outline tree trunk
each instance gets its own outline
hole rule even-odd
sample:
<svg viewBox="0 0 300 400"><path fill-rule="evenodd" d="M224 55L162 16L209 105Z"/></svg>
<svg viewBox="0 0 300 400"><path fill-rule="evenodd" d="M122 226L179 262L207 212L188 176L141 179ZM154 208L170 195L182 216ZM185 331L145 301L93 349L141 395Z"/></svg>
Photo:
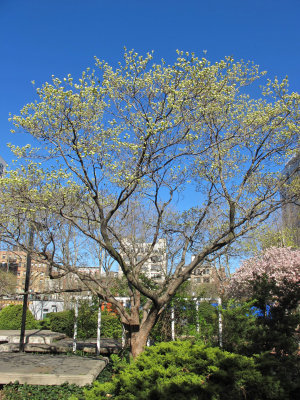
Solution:
<svg viewBox="0 0 300 400"><path fill-rule="evenodd" d="M142 353L145 347L147 342L148 336L150 332L144 332L142 329L141 331L132 333L131 338L131 353L133 358L135 359L138 355Z"/></svg>
<svg viewBox="0 0 300 400"><path fill-rule="evenodd" d="M156 322L156 317L157 313L153 314L148 317L146 321L141 325L139 320L136 324L130 323L132 324L128 324L122 323L125 329L126 335L126 344L130 349L131 354L134 359L140 354L141 354L146 346L148 337L150 333Z"/></svg>
<svg viewBox="0 0 300 400"><path fill-rule="evenodd" d="M124 325L125 329L125 347L129 347L132 357L135 358L140 354L142 353L146 345L148 337L150 333L151 329L140 329L140 326L136 325L132 325L126 324Z"/></svg>

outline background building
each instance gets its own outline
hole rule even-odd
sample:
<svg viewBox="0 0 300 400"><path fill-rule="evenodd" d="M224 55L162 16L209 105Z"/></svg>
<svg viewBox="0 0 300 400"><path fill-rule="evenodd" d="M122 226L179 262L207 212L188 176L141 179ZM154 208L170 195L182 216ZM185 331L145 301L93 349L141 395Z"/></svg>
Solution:
<svg viewBox="0 0 300 400"><path fill-rule="evenodd" d="M222 292L227 281L226 272L224 267L217 268L216 266L210 264L206 264L195 268L192 273L190 279L191 284L193 292L202 291L211 296L220 295ZM195 258L192 256L192 260Z"/></svg>
<svg viewBox="0 0 300 400"><path fill-rule="evenodd" d="M51 279L50 280L48 266L45 262L33 258L32 256L31 265L29 293L50 294L53 298L54 294L56 298L63 296L64 291L68 291L70 289L79 288L78 292L82 292L85 287L76 273L70 272L59 278ZM16 276L16 283L15 294L23 293L25 284L26 271L27 255L25 251L15 250L0 250L0 270L4 272L9 272ZM76 269L80 275L80 273L93 278L100 278L100 272L99 267L80 267ZM61 273L54 269L52 274L57 276ZM50 292L58 292L56 293L48 293Z"/></svg>
<svg viewBox="0 0 300 400"><path fill-rule="evenodd" d="M284 190L281 191L281 196L284 201L290 194L289 190L291 190L296 194L296 198L294 202L288 203L283 205L282 210L282 218L283 228L288 229L293 238L295 245L300 246L300 153L293 157L286 165L283 171L283 174L288 177L288 185L292 185L290 189L288 187Z"/></svg>
<svg viewBox="0 0 300 400"><path fill-rule="evenodd" d="M144 263L141 268L141 273L155 282L159 283L164 281L167 271L167 262L166 243L166 239L159 239L157 243L156 243L152 252L148 258ZM151 244L143 242L141 243L136 243L132 246L129 242L126 251L134 260L135 265L143 259L146 255L150 248ZM126 262L129 262L129 257L123 252L120 253ZM124 275L119 265L118 274L119 279Z"/></svg>
<svg viewBox="0 0 300 400"><path fill-rule="evenodd" d="M19 256L12 251L4 251L0 250L0 270L4 272L10 272L15 275L17 276L18 268L20 264L21 260Z"/></svg>
<svg viewBox="0 0 300 400"><path fill-rule="evenodd" d="M43 298L39 300L33 300L29 302L29 308L33 315L35 319L40 320L44 319L47 315L48 313L55 312L59 312L64 311L65 307L65 303L63 300L43 299Z"/></svg>
<svg viewBox="0 0 300 400"><path fill-rule="evenodd" d="M0 253L0 269L3 271L11 272L17 276L16 287L16 293L22 293L24 290L26 272L26 268L27 256L25 251L13 250L2 250ZM52 287L52 283L48 275L48 268L46 264L42 262L32 259L31 268L29 290L31 293L38 292L49 291Z"/></svg>
<svg viewBox="0 0 300 400"><path fill-rule="evenodd" d="M1 156L0 157L0 177L2 176L5 171L7 164Z"/></svg>

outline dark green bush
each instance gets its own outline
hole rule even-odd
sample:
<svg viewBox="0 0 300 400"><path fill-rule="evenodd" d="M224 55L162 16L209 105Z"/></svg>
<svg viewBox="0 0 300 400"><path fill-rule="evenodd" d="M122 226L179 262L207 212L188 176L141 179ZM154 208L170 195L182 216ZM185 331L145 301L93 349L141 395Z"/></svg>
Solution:
<svg viewBox="0 0 300 400"><path fill-rule="evenodd" d="M82 301L80 304L78 314L78 338L85 339L92 337L96 337L97 335L98 311L98 307L97 303L90 304L86 301ZM122 326L120 322L118 317L114 314L106 311L101 311L101 337L110 338L120 339L122 335Z"/></svg>
<svg viewBox="0 0 300 400"><path fill-rule="evenodd" d="M209 303L207 302L202 302L199 304L198 315L197 315L199 326L199 332L198 336L200 340L201 340L207 344L212 345L217 345L218 341L218 309Z"/></svg>
<svg viewBox="0 0 300 400"><path fill-rule="evenodd" d="M223 339L224 349L244 355L251 355L255 353L262 353L275 351L278 356L292 355L297 351L298 347L299 336L297 336L297 327L300 323L300 315L297 309L300 298L300 287L298 283L294 283L283 281L281 286L277 286L276 282L265 275L253 279L252 286L252 297L246 302L241 300L237 301L230 300L222 309L223 319Z"/></svg>
<svg viewBox="0 0 300 400"><path fill-rule="evenodd" d="M22 312L22 305L10 305L3 308L0 312L0 329L10 329L14 330L14 329L18 330L21 328ZM26 317L26 329L36 329L40 327L39 323L33 316L31 312L27 308Z"/></svg>
<svg viewBox="0 0 300 400"><path fill-rule="evenodd" d="M228 351L248 356L251 356L255 352L260 352L257 350L253 351L256 344L254 339L257 335L258 326L257 325L257 318L254 314L252 309L255 301L241 303L231 300L227 304L223 304L222 310L223 326L223 348Z"/></svg>
<svg viewBox="0 0 300 400"><path fill-rule="evenodd" d="M279 380L284 391L285 395L284 399L288 399L292 400L300 398L300 357L297 355L279 355L269 353L271 352L266 352L255 356L257 364L259 368L263 375L270 375L275 376Z"/></svg>
<svg viewBox="0 0 300 400"><path fill-rule="evenodd" d="M122 335L122 325L119 319L116 315L109 313L105 313L105 311L102 315L101 334L102 337L107 338L121 339Z"/></svg>
<svg viewBox="0 0 300 400"><path fill-rule="evenodd" d="M198 311L197 313L195 300L190 298L177 295L172 303L174 310L175 330L176 338L184 338L194 337L201 340L207 344L214 345L218 344L218 310L208 302L199 302ZM150 334L150 339L155 343L172 340L171 333L171 304L166 307L164 312L159 319L156 325ZM199 331L197 330L197 326L199 327Z"/></svg>
<svg viewBox="0 0 300 400"><path fill-rule="evenodd" d="M70 337L74 336L73 335L74 319L74 312L71 310L66 310L68 311L64 311L55 313L50 313L46 316L50 319L50 327L51 331L63 333Z"/></svg>
<svg viewBox="0 0 300 400"><path fill-rule="evenodd" d="M5 400L64 400L68 400L70 396L75 395L78 400L83 400L83 388L75 385L70 385L66 383L62 385L55 386L37 385L20 384L16 383L5 385L3 391Z"/></svg>
<svg viewBox="0 0 300 400"><path fill-rule="evenodd" d="M88 301L82 300L79 305L77 326L78 328L78 338L85 339L93 337L96 337L97 333L97 325L98 313L96 305L92 304L91 306Z"/></svg>
<svg viewBox="0 0 300 400"><path fill-rule="evenodd" d="M85 339L97 336L97 330L98 312L85 302L79 306L78 323L78 339ZM74 310L68 310L63 312L49 313L48 317L50 321L49 325L51 330L57 332L65 333L68 336L72 338L74 330ZM114 314L103 311L101 318L101 337L112 338L119 339L122 335L122 327L118 317Z"/></svg>
<svg viewBox="0 0 300 400"><path fill-rule="evenodd" d="M218 348L208 347L202 343L192 343L188 341L179 341L175 342L162 343L146 349L137 359L126 367L109 382L103 383L95 382L91 390L85 390L85 400L96 400L106 399L111 396L114 400L168 400L173 398L177 400L239 400L249 399L254 400L285 399L280 383L276 378L270 375L262 375L255 359L223 351Z"/></svg>
<svg viewBox="0 0 300 400"><path fill-rule="evenodd" d="M274 350L278 354L289 354L291 355L297 351L299 338L296 333L297 328L300 323L300 316L298 306L300 299L300 287L299 282L290 282L284 279L279 287L274 280L264 275L258 278L253 283L253 297L255 300L255 306L261 310L261 314L257 319L256 324L258 328L254 340L259 351L269 351Z"/></svg>
<svg viewBox="0 0 300 400"><path fill-rule="evenodd" d="M217 309L208 302L200 302L198 306L198 312L196 308L196 303L194 299L184 298L179 296L173 301L175 314L175 323L176 335L178 338L183 337L188 337L192 336L197 338L208 344L217 344L218 324L217 325L218 320ZM199 331L197 330L197 326L199 327Z"/></svg>
<svg viewBox="0 0 300 400"><path fill-rule="evenodd" d="M41 329L49 330L51 329L50 324L50 319L48 316L46 317L42 320L39 321L39 322Z"/></svg>

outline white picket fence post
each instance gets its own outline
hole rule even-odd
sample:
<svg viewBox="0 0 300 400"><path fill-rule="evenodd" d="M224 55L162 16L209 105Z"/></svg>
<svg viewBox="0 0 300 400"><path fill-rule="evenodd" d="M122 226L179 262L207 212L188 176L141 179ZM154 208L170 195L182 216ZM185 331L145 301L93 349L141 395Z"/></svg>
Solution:
<svg viewBox="0 0 300 400"><path fill-rule="evenodd" d="M78 298L76 298L75 305L75 311L74 326L73 343L73 351L75 354L77 347L77 340L78 322Z"/></svg>
<svg viewBox="0 0 300 400"><path fill-rule="evenodd" d="M219 336L219 346L222 347L223 347L223 331L222 314L220 308L222 304L221 299L222 298L218 298L218 307L219 305L218 314L218 318Z"/></svg>
<svg viewBox="0 0 300 400"><path fill-rule="evenodd" d="M175 339L175 317L174 306L172 306L171 309L171 336L173 342Z"/></svg>
<svg viewBox="0 0 300 400"><path fill-rule="evenodd" d="M99 355L100 355L100 345L101 327L101 302L99 299L98 312L97 330L97 345L96 354Z"/></svg>

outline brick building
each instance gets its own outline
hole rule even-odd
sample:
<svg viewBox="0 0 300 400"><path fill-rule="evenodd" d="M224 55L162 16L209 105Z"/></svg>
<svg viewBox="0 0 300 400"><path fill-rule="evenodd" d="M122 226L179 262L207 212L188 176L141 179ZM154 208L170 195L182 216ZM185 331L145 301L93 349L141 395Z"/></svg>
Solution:
<svg viewBox="0 0 300 400"><path fill-rule="evenodd" d="M25 280L26 272L26 265L27 257L26 252L22 251L6 250L7 251L2 250L0 253L0 269L4 271L11 272L17 276L16 293L20 293L24 291ZM31 269L29 291L32 292L39 292L48 291L52 288L52 284L48 275L48 269L46 264L40 261L32 259L31 265Z"/></svg>
<svg viewBox="0 0 300 400"><path fill-rule="evenodd" d="M197 289L201 289L211 295L219 295L222 291L227 282L226 272L224 267L218 268L209 264L205 264L198 267L193 271L191 275L190 280L193 290L197 291ZM192 256L193 261L194 256Z"/></svg>
<svg viewBox="0 0 300 400"><path fill-rule="evenodd" d="M50 279L47 264L41 261L36 260L32 256L29 291L33 293L45 293L53 291L61 292L76 288L83 289L84 287L77 275L73 273L69 273L60 278L54 279ZM24 292L27 256L26 251L0 250L0 270L13 273L17 277L16 290L16 294ZM82 273L88 276L97 277L100 275L99 268L91 267L77 267L78 273ZM53 274L55 277L55 270Z"/></svg>

